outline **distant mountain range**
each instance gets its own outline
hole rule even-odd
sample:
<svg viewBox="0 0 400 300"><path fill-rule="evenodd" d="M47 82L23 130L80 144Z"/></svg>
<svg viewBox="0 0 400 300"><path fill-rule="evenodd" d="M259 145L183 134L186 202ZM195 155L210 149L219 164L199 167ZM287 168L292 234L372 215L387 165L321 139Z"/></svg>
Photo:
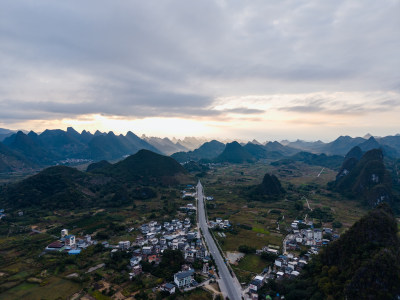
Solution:
<svg viewBox="0 0 400 300"><path fill-rule="evenodd" d="M119 159L125 156L135 153L141 149L146 149L154 152L161 153L157 148L130 132L125 135L116 135L112 132L106 133L102 133L97 130L95 134L85 131L79 133L72 128L68 128L67 131L59 130L45 130L42 134L37 134L32 131L27 134L20 131L4 139L1 145L0 152L4 161L6 155L10 158L6 161L15 161L18 159L25 162L25 168L40 166L56 165L62 161L75 159L96 161L105 159L108 160ZM13 170L17 170L22 167L14 167Z"/></svg>
<svg viewBox="0 0 400 300"><path fill-rule="evenodd" d="M287 146L297 149L314 153L324 153L330 155L341 155L343 156L355 146L359 146L364 151L366 151L377 148L382 148L385 155L392 157L400 157L400 135L381 137L374 137L370 135L366 135L365 137L359 137L341 136L329 143L323 143L322 141L308 142L298 140L294 142L284 141L282 143Z"/></svg>
<svg viewBox="0 0 400 300"><path fill-rule="evenodd" d="M329 143L325 143L321 141L309 142L298 140L294 142L284 141L280 143L276 141L262 144L255 140L247 143L230 142L226 144L216 140L208 141L204 138L187 137L183 139L150 137L145 136L139 137L130 131L125 135L117 135L112 132L105 133L97 131L93 134L85 130L79 133L70 127L66 131L60 130L46 130L39 134L32 131L28 133L21 131L16 132L6 129L0 129L0 138L4 138L0 145L0 172L26 171L53 165L81 163L93 161L108 160L117 160L137 152L143 148L161 154L170 155L181 163L192 161L233 163L252 162L262 159L279 160L283 163L288 163L292 161L301 161L308 164L325 166L334 169L339 169L342 157L357 145L364 152L373 149L381 149L386 158L400 158L400 135L381 137L366 136L353 138L349 136L342 136Z"/></svg>

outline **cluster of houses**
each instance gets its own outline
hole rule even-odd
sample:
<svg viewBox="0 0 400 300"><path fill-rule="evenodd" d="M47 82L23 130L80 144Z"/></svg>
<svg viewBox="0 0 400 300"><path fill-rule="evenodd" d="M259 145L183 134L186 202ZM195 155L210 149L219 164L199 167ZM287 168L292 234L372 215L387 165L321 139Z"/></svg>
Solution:
<svg viewBox="0 0 400 300"><path fill-rule="evenodd" d="M227 229L232 226L231 225L229 221L230 220L222 220L222 218L216 218L216 220L214 221L209 221L208 226L209 224L209 228L216 228Z"/></svg>
<svg viewBox="0 0 400 300"><path fill-rule="evenodd" d="M181 191L182 195L182 197L183 199L188 198L194 198L196 197L196 193L195 188L193 185L188 185L187 184L186 189Z"/></svg>
<svg viewBox="0 0 400 300"><path fill-rule="evenodd" d="M51 252L55 251L62 252L66 252L70 255L76 255L80 253L84 249L85 249L91 245L97 244L97 241L91 239L91 235L86 235L82 238L76 238L75 235L68 234L68 229L61 229L61 237L59 240L55 241L48 245L45 249L46 252Z"/></svg>
<svg viewBox="0 0 400 300"><path fill-rule="evenodd" d="M186 205L179 208L181 211L185 212L189 215L191 215L195 213L196 211L196 206L194 204L190 203L186 204Z"/></svg>
<svg viewBox="0 0 400 300"><path fill-rule="evenodd" d="M131 245L119 243L119 248L128 249L125 247L133 247L132 252L132 257L130 260L130 266L131 270L129 274L131 279L136 276L142 273L141 261L146 261L157 264L161 261L162 252L167 249L178 250L182 251L184 258L187 263L192 263L196 260L203 260L203 272L207 275L211 274L207 263L210 259L208 252L201 239L198 231L192 231L192 225L188 217L183 220L179 220L175 219L169 222L160 223L154 221L144 224L139 227L141 234L137 236L135 241ZM194 279L194 270L186 266L182 271L175 274L173 283L167 283L161 287L170 293L175 292L175 287L182 288L193 286L197 284Z"/></svg>
<svg viewBox="0 0 400 300"><path fill-rule="evenodd" d="M297 277L300 273L301 269L308 263L311 258L311 254L308 253L301 257L297 257L297 256L291 253L284 255L278 255L279 251L273 247L269 246L257 251L258 255L263 252L267 252L272 254L277 255L273 267L269 267L264 269L262 273L254 277L250 283L246 292L246 299L258 299L258 292L269 279L275 279L280 280L284 278L293 278Z"/></svg>
<svg viewBox="0 0 400 300"><path fill-rule="evenodd" d="M318 254L321 247L328 244L332 240L339 238L339 235L334 233L332 228L314 229L311 221L304 225L308 226L300 226L304 221L296 220L291 224L291 233L286 236L283 242L283 250L284 254L279 255L279 246L269 246L257 251L257 255L266 252L275 255L276 258L272 267L264 269L263 273L255 277L250 283L247 294L250 299L258 299L258 292L268 279L273 279L280 280L286 278L294 278L298 276L303 268L311 259L313 254ZM308 252L300 257L288 251L299 251L302 246L308 246L309 248ZM325 239L323 238L326 233L332 238L330 239ZM299 229L299 227L311 227L306 229Z"/></svg>
<svg viewBox="0 0 400 300"><path fill-rule="evenodd" d="M325 246L333 240L339 239L339 235L334 233L331 228L325 228L321 229L308 229L294 230L293 234L289 234L284 241L284 245L287 251L299 251L301 246L306 246L310 247L309 252L312 254L318 254L321 246ZM325 239L323 238L326 233L332 238L330 239Z"/></svg>
<svg viewBox="0 0 400 300"><path fill-rule="evenodd" d="M290 278L297 277L300 273L300 272L308 262L311 258L311 253L306 253L303 257L299 257L292 253L288 253L287 255L280 255L275 259L274 266L274 270L269 273L269 278L277 279Z"/></svg>
<svg viewBox="0 0 400 300"><path fill-rule="evenodd" d="M293 234L288 236L286 243L289 250L295 250L299 247L296 245L315 246L320 246L327 245L330 241L330 239L323 239L324 234L328 234L334 239L339 238L339 235L334 233L331 228L315 229L312 228L312 222L311 224L311 228L307 229L299 229L299 224L303 224L301 220L295 220L291 225L292 230Z"/></svg>

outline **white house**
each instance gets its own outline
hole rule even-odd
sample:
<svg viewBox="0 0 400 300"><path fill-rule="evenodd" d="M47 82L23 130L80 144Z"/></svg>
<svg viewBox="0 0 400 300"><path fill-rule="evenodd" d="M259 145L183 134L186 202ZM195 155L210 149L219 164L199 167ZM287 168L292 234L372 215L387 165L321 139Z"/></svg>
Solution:
<svg viewBox="0 0 400 300"><path fill-rule="evenodd" d="M170 283L166 283L163 287L163 290L170 293L171 294L175 293L176 289L176 286L174 284Z"/></svg>
<svg viewBox="0 0 400 300"><path fill-rule="evenodd" d="M179 273L174 274L174 282L178 288L189 286L194 279L194 271L195 270L191 269L190 270L182 272L177 272Z"/></svg>
<svg viewBox="0 0 400 300"><path fill-rule="evenodd" d="M136 257L132 257L130 260L130 264L132 267L138 265L142 259L142 257L140 256L134 256Z"/></svg>
<svg viewBox="0 0 400 300"><path fill-rule="evenodd" d="M314 240L322 240L322 231L319 229L315 229L314 232Z"/></svg>
<svg viewBox="0 0 400 300"><path fill-rule="evenodd" d="M64 237L65 241L65 245L72 247L74 247L76 244L75 236L73 235L67 235Z"/></svg>
<svg viewBox="0 0 400 300"><path fill-rule="evenodd" d="M130 241L119 241L118 245L119 249L124 250L125 250L129 249L130 245Z"/></svg>
<svg viewBox="0 0 400 300"><path fill-rule="evenodd" d="M279 267L282 267L282 261L278 259L275 260L275 265Z"/></svg>

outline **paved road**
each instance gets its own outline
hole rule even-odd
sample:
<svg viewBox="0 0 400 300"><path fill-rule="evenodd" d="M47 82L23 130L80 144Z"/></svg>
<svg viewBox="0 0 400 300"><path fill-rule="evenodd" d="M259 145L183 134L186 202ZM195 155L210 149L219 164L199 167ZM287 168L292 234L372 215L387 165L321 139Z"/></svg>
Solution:
<svg viewBox="0 0 400 300"><path fill-rule="evenodd" d="M197 188L198 210L198 221L203 233L206 242L209 250L212 255L217 266L220 278L218 281L221 291L225 297L229 297L230 300L240 300L242 297L242 292L241 287L236 277L237 276L232 277L225 263L223 258L220 253L214 240L209 232L206 218L205 213L204 204L204 200L203 187L199 181Z"/></svg>

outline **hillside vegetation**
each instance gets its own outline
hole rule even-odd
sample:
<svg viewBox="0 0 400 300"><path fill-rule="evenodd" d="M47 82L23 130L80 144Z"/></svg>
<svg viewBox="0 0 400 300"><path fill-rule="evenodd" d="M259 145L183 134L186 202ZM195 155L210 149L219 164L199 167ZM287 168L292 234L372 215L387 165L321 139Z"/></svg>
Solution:
<svg viewBox="0 0 400 300"><path fill-rule="evenodd" d="M348 197L361 200L364 204L373 207L382 202L387 202L392 204L395 200L392 194L392 180L390 174L386 169L384 163L382 150L378 149L374 149L367 152L359 159L358 158L360 154L359 149L355 148L350 151L346 157L341 169L338 174L336 180L329 185L334 188L333 189Z"/></svg>
<svg viewBox="0 0 400 300"><path fill-rule="evenodd" d="M123 204L132 203L133 199L147 199L156 195L152 187L174 185L190 182L191 178L183 167L172 158L160 155L147 150L142 150L137 153L115 164L103 162L91 167L91 172L86 173L70 167L62 166L51 167L18 183L3 187L0 194L0 204L5 207L18 208L33 207L49 209L58 208L69 208L111 206L119 206Z"/></svg>

